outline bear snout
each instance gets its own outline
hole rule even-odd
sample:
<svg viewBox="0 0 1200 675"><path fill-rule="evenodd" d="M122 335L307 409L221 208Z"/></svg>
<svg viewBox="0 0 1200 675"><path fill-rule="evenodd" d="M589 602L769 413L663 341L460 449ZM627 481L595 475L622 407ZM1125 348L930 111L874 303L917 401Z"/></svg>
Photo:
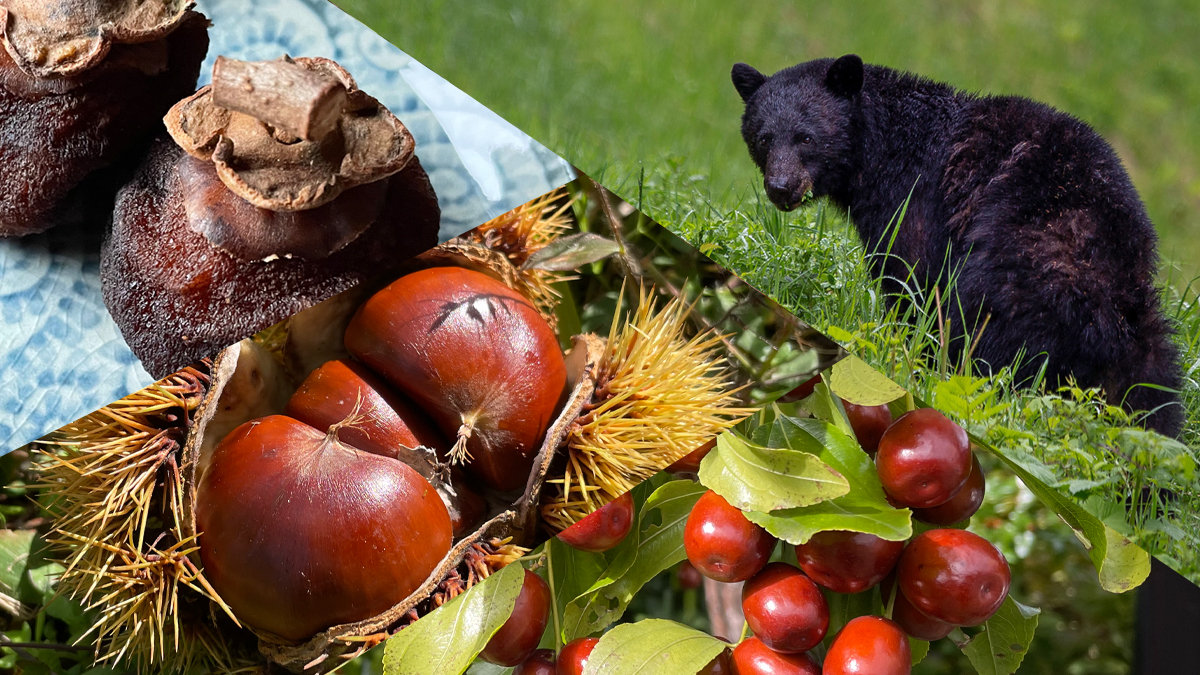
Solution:
<svg viewBox="0 0 1200 675"><path fill-rule="evenodd" d="M779 210L787 212L792 210L802 202L805 196L811 188L811 183L806 176L798 177L781 176L768 174L764 178L764 185L768 198Z"/></svg>

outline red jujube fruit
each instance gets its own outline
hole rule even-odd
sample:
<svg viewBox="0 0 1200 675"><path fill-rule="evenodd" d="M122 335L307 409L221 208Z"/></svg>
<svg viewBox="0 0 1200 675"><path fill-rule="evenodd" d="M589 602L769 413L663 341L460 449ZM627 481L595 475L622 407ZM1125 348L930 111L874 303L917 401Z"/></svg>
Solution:
<svg viewBox="0 0 1200 675"><path fill-rule="evenodd" d="M913 539L906 548L897 566L897 582L900 590L914 606L927 616L957 626L973 626L983 623L1001 606L1009 590L1011 575L1006 559L989 541L969 531L953 529L939 529L925 532Z"/></svg>
<svg viewBox="0 0 1200 675"><path fill-rule="evenodd" d="M553 650L547 649L541 649L536 651L512 671L512 675L557 675L556 657Z"/></svg>
<svg viewBox="0 0 1200 675"><path fill-rule="evenodd" d="M771 650L783 653L802 653L819 644L826 634L829 621L829 610L826 600L817 585L797 568L784 562L773 562L746 582L742 591L742 608L747 623L754 634Z"/></svg>
<svg viewBox="0 0 1200 675"><path fill-rule="evenodd" d="M590 655L598 643L599 638L578 638L564 645L558 656L557 667L557 675L581 675L588 662Z"/></svg>
<svg viewBox="0 0 1200 675"><path fill-rule="evenodd" d="M918 508L934 507L951 499L965 484L971 471L972 458L967 432L933 408L914 409L903 415L890 425L880 440L876 459L877 469L882 486L892 502L903 507Z"/></svg>
<svg viewBox="0 0 1200 675"><path fill-rule="evenodd" d="M825 657L822 671L823 675L909 675L911 671L911 649L907 636L893 621L875 616L860 616L849 621L833 640Z"/></svg>
<svg viewBox="0 0 1200 675"><path fill-rule="evenodd" d="M887 428L892 424L893 419L889 406L885 404L873 406L855 404L842 399L847 417L856 439L866 453L873 456L877 453L879 442Z"/></svg>
<svg viewBox="0 0 1200 675"><path fill-rule="evenodd" d="M345 344L351 354L380 374L429 413L444 434L456 440L452 454L484 482L497 490L513 490L525 485L541 441L562 396L566 381L565 363L554 332L526 298L484 273L453 267L436 267L408 274L377 293L358 310L345 333Z"/></svg>
<svg viewBox="0 0 1200 675"><path fill-rule="evenodd" d="M627 492L561 532L557 537L572 548L592 552L603 552L613 549L623 541L631 529L635 508L631 493Z"/></svg>
<svg viewBox="0 0 1200 675"><path fill-rule="evenodd" d="M986 488L986 478L977 456L973 456L971 473L965 485L948 501L937 506L924 509L913 509L913 517L923 522L938 525L951 525L968 519L977 512L984 500Z"/></svg>
<svg viewBox="0 0 1200 675"><path fill-rule="evenodd" d="M849 531L824 531L813 535L806 543L795 547L799 565L814 582L837 593L849 594L864 591L881 582L894 567L904 548L904 542L892 542L868 533L860 533Z"/></svg>
<svg viewBox="0 0 1200 675"><path fill-rule="evenodd" d="M330 626L371 618L400 602L425 581L451 547L451 522L446 507L432 485L406 464L394 459L361 451L339 442L337 426L326 434L288 417L277 415L247 422L234 430L214 449L208 467L197 488L195 514L205 574L242 623L290 640L304 640Z"/></svg>
<svg viewBox="0 0 1200 675"><path fill-rule="evenodd" d="M716 492L709 490L696 502L686 521L683 538L686 555L691 564L706 577L726 583L744 581L755 575L766 566L777 542L776 538L760 526L749 521L740 510L730 504Z"/></svg>
<svg viewBox="0 0 1200 675"><path fill-rule="evenodd" d="M751 636L739 643L732 652L732 664L735 675L820 675L821 669L809 654L788 654L776 652L767 647L758 637Z"/></svg>
<svg viewBox="0 0 1200 675"><path fill-rule="evenodd" d="M929 641L933 641L944 638L955 629L954 625L935 619L924 614L909 602L902 592L896 589L892 608L891 619L903 629L905 633L914 638ZM892 596L896 576L892 574L880 584L883 603L887 604Z"/></svg>
<svg viewBox="0 0 1200 675"><path fill-rule="evenodd" d="M537 648L548 623L551 601L551 593L548 585L539 575L525 569L524 581L511 615L489 641L478 657L490 663L507 667L517 666L528 660Z"/></svg>

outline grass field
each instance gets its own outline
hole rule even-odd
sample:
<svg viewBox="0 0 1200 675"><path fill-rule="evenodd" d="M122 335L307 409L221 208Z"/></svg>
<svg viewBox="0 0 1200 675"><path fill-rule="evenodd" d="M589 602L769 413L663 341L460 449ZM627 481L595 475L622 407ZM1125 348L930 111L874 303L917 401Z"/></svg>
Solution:
<svg viewBox="0 0 1200 675"><path fill-rule="evenodd" d="M741 104L728 79L732 63L745 60L766 73L811 58L856 52L867 61L917 72L970 91L1025 95L1054 105L1093 124L1120 152L1162 235L1162 256L1176 267L1163 273L1178 285L1200 274L1200 103L1200 1L1184 0L1070 2L1066 0L932 0L859 3L765 0L748 5L717 0L515 1L428 0L417 4L388 0L334 0L338 4L459 87L625 197L642 167L652 174L674 159L691 174L705 176L703 197L728 205L737 204L759 179L737 132Z"/></svg>

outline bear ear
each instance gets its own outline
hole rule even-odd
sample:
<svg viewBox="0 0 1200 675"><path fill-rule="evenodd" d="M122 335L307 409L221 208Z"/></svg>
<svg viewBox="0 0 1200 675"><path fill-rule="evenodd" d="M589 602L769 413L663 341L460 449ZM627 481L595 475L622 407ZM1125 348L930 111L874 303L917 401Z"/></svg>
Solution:
<svg viewBox="0 0 1200 675"><path fill-rule="evenodd" d="M838 58L830 67L827 73L825 82L828 89L834 94L848 98L852 97L861 91L863 83L863 61L856 55L850 54Z"/></svg>
<svg viewBox="0 0 1200 675"><path fill-rule="evenodd" d="M742 63L736 63L732 69L732 80L735 87L744 102L748 102L750 98L762 85L766 81L766 76L748 64Z"/></svg>

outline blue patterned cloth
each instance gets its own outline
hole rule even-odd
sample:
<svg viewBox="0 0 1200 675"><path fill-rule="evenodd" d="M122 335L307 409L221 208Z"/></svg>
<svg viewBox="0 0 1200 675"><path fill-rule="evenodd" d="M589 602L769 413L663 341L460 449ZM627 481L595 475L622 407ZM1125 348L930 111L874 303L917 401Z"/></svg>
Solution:
<svg viewBox="0 0 1200 675"><path fill-rule="evenodd" d="M442 211L441 238L448 239L561 185L574 178L567 163L325 0L198 0L197 9L212 19L211 48L200 80L207 84L216 55L251 60L273 59L281 55L333 57L354 76L360 87L388 106L414 134L419 157L437 193ZM102 303L99 280L98 239L58 227L45 234L21 239L0 239L0 455L153 382L128 349Z"/></svg>

